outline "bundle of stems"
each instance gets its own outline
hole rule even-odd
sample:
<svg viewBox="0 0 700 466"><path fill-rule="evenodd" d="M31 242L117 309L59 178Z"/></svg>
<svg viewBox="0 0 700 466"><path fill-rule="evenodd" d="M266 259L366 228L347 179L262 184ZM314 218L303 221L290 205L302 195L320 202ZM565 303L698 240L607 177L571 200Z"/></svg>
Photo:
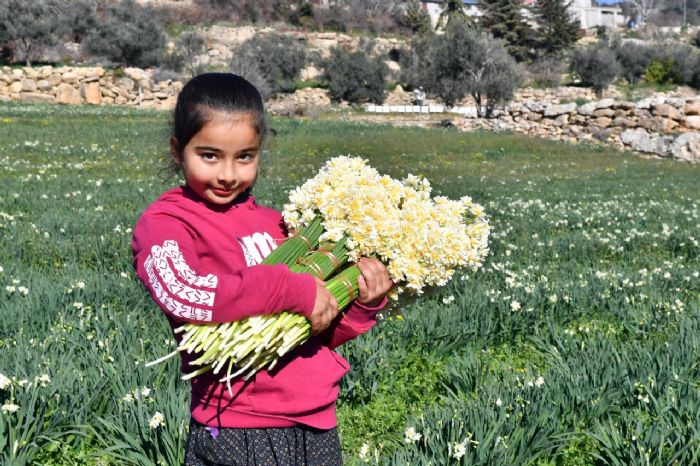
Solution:
<svg viewBox="0 0 700 466"><path fill-rule="evenodd" d="M199 356L189 364L199 368L183 376L184 381L209 371L218 374L226 367L226 375L219 380L229 384L232 379L241 376L246 380L263 368L272 369L280 358L309 338L310 334L310 323L303 315L285 311L280 313L256 316L233 322L217 324L186 324L174 330L184 334L177 349L171 353L146 365L157 364L183 351ZM287 264L293 272L311 274L321 279L326 279L348 263L347 237L335 243L326 243L312 251L323 231L320 219L316 218L268 255L263 264ZM351 266L336 275L326 283L326 288L337 298L339 310L345 308L358 294L357 280L360 272L357 266Z"/></svg>

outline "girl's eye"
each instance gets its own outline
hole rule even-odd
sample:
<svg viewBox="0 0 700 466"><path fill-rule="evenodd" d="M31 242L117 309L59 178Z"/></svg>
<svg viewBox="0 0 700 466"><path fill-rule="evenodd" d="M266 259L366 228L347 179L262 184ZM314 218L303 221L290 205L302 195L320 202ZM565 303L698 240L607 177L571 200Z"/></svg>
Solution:
<svg viewBox="0 0 700 466"><path fill-rule="evenodd" d="M254 159L256 154L254 153L244 153L239 156L239 159L246 161Z"/></svg>
<svg viewBox="0 0 700 466"><path fill-rule="evenodd" d="M216 154L212 153L203 153L199 155L205 160L210 161L216 160L217 156Z"/></svg>

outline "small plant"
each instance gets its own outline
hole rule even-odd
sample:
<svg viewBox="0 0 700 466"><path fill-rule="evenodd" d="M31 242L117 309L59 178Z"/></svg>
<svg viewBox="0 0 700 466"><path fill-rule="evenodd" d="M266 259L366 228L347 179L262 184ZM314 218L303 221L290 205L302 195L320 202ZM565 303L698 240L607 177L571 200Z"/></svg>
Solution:
<svg viewBox="0 0 700 466"><path fill-rule="evenodd" d="M653 60L647 67L644 73L644 78L646 82L654 84L665 84L670 82L672 77L672 72L673 62L669 58L664 60Z"/></svg>

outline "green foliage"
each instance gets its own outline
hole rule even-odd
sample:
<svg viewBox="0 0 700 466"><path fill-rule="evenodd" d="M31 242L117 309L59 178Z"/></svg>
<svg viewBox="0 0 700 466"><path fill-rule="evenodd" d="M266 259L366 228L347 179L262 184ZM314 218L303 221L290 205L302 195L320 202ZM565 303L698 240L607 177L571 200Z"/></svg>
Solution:
<svg viewBox="0 0 700 466"><path fill-rule="evenodd" d="M570 64L571 70L575 72L581 80L581 84L590 87L595 91L597 95L601 95L604 89L607 88L622 71L620 65L617 61L615 54L612 50L604 46L596 45L575 50Z"/></svg>
<svg viewBox="0 0 700 466"><path fill-rule="evenodd" d="M360 47L354 52L349 52L340 47L336 47L331 50L330 57L323 62L324 71L322 78L327 85L332 99L336 101L344 100L351 103L363 103L367 102L382 103L384 99L384 90L388 68L382 60L369 57L366 48Z"/></svg>
<svg viewBox="0 0 700 466"><path fill-rule="evenodd" d="M15 0L0 0L0 43L12 43L18 48L27 66L31 66L31 60L39 47L56 43L58 37L63 30L64 24L65 10L59 0L37 0L33 1Z"/></svg>
<svg viewBox="0 0 700 466"><path fill-rule="evenodd" d="M616 57L621 66L622 76L627 80L629 84L634 84L644 77L646 70L654 59L655 53L654 49L649 46L635 42L623 42L615 48Z"/></svg>
<svg viewBox="0 0 700 466"><path fill-rule="evenodd" d="M90 33L85 43L87 50L93 54L105 57L117 64L129 66L148 67L159 63L164 52L165 40L162 23L152 8L136 4L133 0L122 0L118 3L112 4L107 7L105 16L97 28Z"/></svg>
<svg viewBox="0 0 700 466"><path fill-rule="evenodd" d="M430 76L422 83L426 89L442 98L446 105L451 106L467 95L471 95L475 101L479 115L489 117L497 104L507 101L512 97L513 91L521 85L522 80L514 59L508 54L502 40L495 39L478 31L461 21L451 21L444 35L433 37L427 51L427 57L423 60L421 77Z"/></svg>
<svg viewBox="0 0 700 466"><path fill-rule="evenodd" d="M534 32L522 13L522 0L485 0L479 3L484 15L479 17L479 26L494 37L505 41L508 52L519 61L523 61L533 57L533 48L535 44Z"/></svg>
<svg viewBox="0 0 700 466"><path fill-rule="evenodd" d="M417 0L407 2L404 12L404 21L408 27L413 33L424 34L429 32L431 28L431 23L429 14L425 11Z"/></svg>
<svg viewBox="0 0 700 466"><path fill-rule="evenodd" d="M700 437L696 421L700 415L700 324L698 166L646 159L600 146L574 145L510 134L474 133L341 122L272 118L277 135L255 189L259 202L280 209L289 190L313 175L327 158L340 154L363 155L379 171L401 179L411 172L430 178L436 193L454 198L467 194L485 206L493 226L489 260L480 271L459 274L445 287L404 302L397 311L380 317L375 329L339 348L352 367L341 383L338 414L346 463L365 464L359 453L367 442L370 465L464 464L561 466L698 464ZM166 320L134 276L130 249L131 229L143 208L177 181L161 182L158 162L167 148L167 113L111 107L58 107L0 104L0 123L6 131L0 143L0 267L0 374L15 379L11 389L0 390L0 406L11 400L20 407L15 413L0 413L0 463L52 465L180 464L187 430L189 385L180 381L177 361L146 369L143 364L173 350L172 334ZM404 431L413 426L422 438L406 444ZM164 425L153 429L148 424L157 411L164 414ZM49 374L47 386L19 384ZM465 455L457 461L454 443L465 443Z"/></svg>
<svg viewBox="0 0 700 466"><path fill-rule="evenodd" d="M295 88L295 83L306 60L306 51L304 46L297 40L292 37L275 33L263 35L257 35L237 47L234 51L234 60L243 60L249 65L254 65L259 69L259 73L267 83L272 93L293 92Z"/></svg>
<svg viewBox="0 0 700 466"><path fill-rule="evenodd" d="M665 60L654 60L649 63L644 72L644 77L646 82L654 84L665 84L671 82L672 78L672 73L673 63L669 58Z"/></svg>
<svg viewBox="0 0 700 466"><path fill-rule="evenodd" d="M560 0L537 0L533 7L533 11L538 27L538 40L537 47L547 54L559 52L572 47L576 42L580 36L580 24L578 20L572 18L569 12L570 1Z"/></svg>
<svg viewBox="0 0 700 466"><path fill-rule="evenodd" d="M174 51L170 52L164 62L169 65L165 67L175 71L180 71L184 68L191 78L201 72L201 67L197 62L197 56L205 51L205 40L203 35L196 31L185 31L176 38Z"/></svg>

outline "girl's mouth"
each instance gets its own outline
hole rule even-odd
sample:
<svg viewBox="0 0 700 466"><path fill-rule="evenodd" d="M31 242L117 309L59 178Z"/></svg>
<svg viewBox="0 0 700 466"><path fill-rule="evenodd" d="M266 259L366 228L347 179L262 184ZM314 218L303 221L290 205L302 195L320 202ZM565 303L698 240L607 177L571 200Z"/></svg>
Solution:
<svg viewBox="0 0 700 466"><path fill-rule="evenodd" d="M230 196L235 191L231 190L224 190L216 188L211 188L212 192L218 196L225 197Z"/></svg>

